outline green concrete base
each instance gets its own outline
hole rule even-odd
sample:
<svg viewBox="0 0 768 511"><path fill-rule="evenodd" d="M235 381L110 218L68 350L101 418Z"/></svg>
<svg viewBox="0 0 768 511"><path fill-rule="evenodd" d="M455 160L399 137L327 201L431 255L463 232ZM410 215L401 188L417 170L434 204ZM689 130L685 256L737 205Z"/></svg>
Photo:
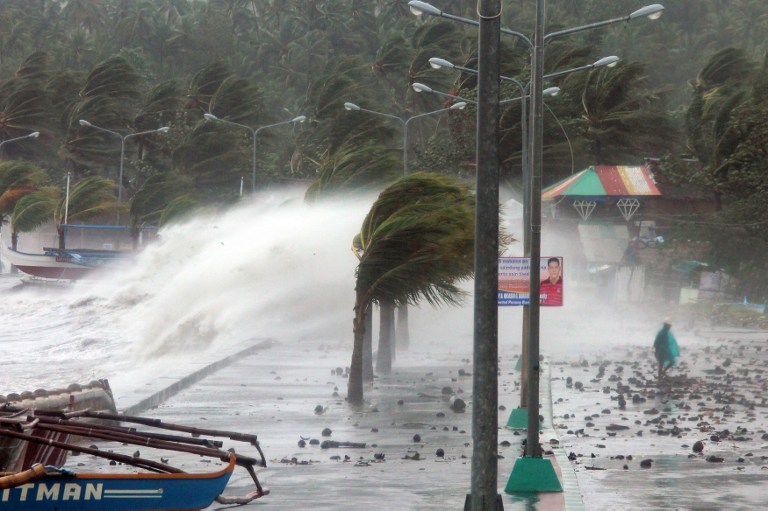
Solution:
<svg viewBox="0 0 768 511"><path fill-rule="evenodd" d="M506 426L506 428L511 429L527 429L528 425L528 409L519 407L512 410L508 419Z"/></svg>
<svg viewBox="0 0 768 511"><path fill-rule="evenodd" d="M516 460L511 474L504 491L509 494L513 493L534 492L563 492L562 486L550 460L545 458L535 458L521 457Z"/></svg>
<svg viewBox="0 0 768 511"><path fill-rule="evenodd" d="M523 360L521 355L520 357L518 357L515 367L516 372L517 371L521 371L522 369L522 364Z"/></svg>

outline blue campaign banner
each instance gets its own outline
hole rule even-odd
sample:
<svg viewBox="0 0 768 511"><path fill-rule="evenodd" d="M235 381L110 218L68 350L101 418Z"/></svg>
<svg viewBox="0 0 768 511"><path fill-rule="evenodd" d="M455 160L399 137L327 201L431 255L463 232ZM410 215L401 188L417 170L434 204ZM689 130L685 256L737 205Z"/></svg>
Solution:
<svg viewBox="0 0 768 511"><path fill-rule="evenodd" d="M525 257L500 257L499 262L498 306L522 306L530 304L530 259ZM540 284L540 306L563 306L563 280L562 276L563 262L563 257L541 257L539 262L540 274L542 280Z"/></svg>

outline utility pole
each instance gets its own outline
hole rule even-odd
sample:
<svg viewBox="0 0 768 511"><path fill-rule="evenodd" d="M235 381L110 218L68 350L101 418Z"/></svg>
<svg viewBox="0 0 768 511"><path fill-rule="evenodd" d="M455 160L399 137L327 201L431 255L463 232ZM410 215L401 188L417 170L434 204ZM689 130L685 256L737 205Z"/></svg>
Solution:
<svg viewBox="0 0 768 511"><path fill-rule="evenodd" d="M478 96L476 157L477 161L475 233L475 249L473 392L471 492L464 507L474 511L497 510L502 501L497 492L498 396L498 252L499 230L499 163L498 159L499 129L500 23L501 0L478 0L479 26L478 55Z"/></svg>

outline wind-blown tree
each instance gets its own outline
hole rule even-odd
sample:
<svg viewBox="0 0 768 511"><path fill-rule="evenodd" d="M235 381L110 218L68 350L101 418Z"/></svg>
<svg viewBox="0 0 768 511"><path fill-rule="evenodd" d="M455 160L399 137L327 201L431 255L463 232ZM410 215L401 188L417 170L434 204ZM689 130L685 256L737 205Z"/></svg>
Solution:
<svg viewBox="0 0 768 511"><path fill-rule="evenodd" d="M181 219L185 218L201 207L201 203L193 195L188 194L175 197L163 210L159 220L158 225L163 226Z"/></svg>
<svg viewBox="0 0 768 511"><path fill-rule="evenodd" d="M132 162L136 173L129 179L123 181L124 193L131 197L144 186L147 179L158 174L169 172L172 166L172 153L178 140L182 140L186 133L188 128L182 121L180 114L182 103L182 95L176 80L168 80L156 86L149 92L133 122L136 131L150 131L165 126L172 127L169 133L159 136L154 133L132 137L133 142L138 150L138 158Z"/></svg>
<svg viewBox="0 0 768 511"><path fill-rule="evenodd" d="M457 285L458 281L468 278L473 271L474 215L474 196L467 187L454 178L439 175L418 173L401 179L382 192L367 215L354 244L359 250L360 262L356 270L355 300L353 325L354 341L347 399L353 404L361 404L363 400L363 347L366 313L371 303L415 304L421 298L432 304L457 304L463 294Z"/></svg>
<svg viewBox="0 0 768 511"><path fill-rule="evenodd" d="M184 141L173 152L173 168L178 174L189 177L194 183L195 195L205 203L214 204L222 204L234 202L238 196L240 179L244 174L242 154L232 142L230 138L232 131L225 123L200 121Z"/></svg>
<svg viewBox="0 0 768 511"><path fill-rule="evenodd" d="M31 231L48 222L53 222L57 229L58 241L58 248L62 250L66 249L65 212L67 216L66 221L83 221L114 212L118 206L115 194L115 185L113 181L97 176L93 176L77 182L70 190L68 204L66 196L59 187L45 187L24 196L18 200L11 215L14 237L17 233Z"/></svg>
<svg viewBox="0 0 768 511"><path fill-rule="evenodd" d="M192 197L194 188L192 181L189 177L171 173L157 174L149 178L133 197L130 204L131 234L134 249L138 248L138 239L142 228L148 225L162 226L162 220L170 217L169 207L172 203L178 205L178 200L182 197Z"/></svg>
<svg viewBox="0 0 768 511"><path fill-rule="evenodd" d="M11 215L18 201L24 196L37 190L47 179L46 173L35 163L24 161L5 161L0 163L0 227L5 221L7 216ZM12 248L17 249L17 233L12 232L11 240Z"/></svg>
<svg viewBox="0 0 768 511"><path fill-rule="evenodd" d="M223 62L216 61L197 73L188 86L188 98L184 106L193 125L192 129L176 148L173 155L174 169L181 174L192 176L200 197L207 196L215 202L230 202L236 198L241 177L251 176L253 159L253 132L241 127L215 121L203 122L203 114L211 113L223 121L233 122L254 129L265 123L266 100L260 88L252 82L235 76Z"/></svg>
<svg viewBox="0 0 768 511"><path fill-rule="evenodd" d="M203 68L194 75L190 81L188 89L187 102L185 108L203 113L210 111L210 102L225 80L231 77L232 73L228 66L223 61L214 61Z"/></svg>
<svg viewBox="0 0 768 511"><path fill-rule="evenodd" d="M690 85L692 92L691 101L686 113L686 125L688 133L688 148L710 171L713 176L719 173L729 154L734 149L733 141L739 138L731 121L742 104L748 101L753 78L757 70L754 62L747 58L743 50L734 48L726 48L713 55Z"/></svg>
<svg viewBox="0 0 768 511"><path fill-rule="evenodd" d="M312 183L305 193L305 200L314 201L321 198L354 191L368 191L382 188L396 179L401 173L400 162L392 152L377 144L370 142L364 145L354 144L347 144L322 162L318 170L318 179Z"/></svg>
<svg viewBox="0 0 768 511"><path fill-rule="evenodd" d="M109 133L79 124L79 120L86 120L97 126L121 133L132 130L132 120L140 98L139 87L140 79L135 70L127 60L121 57L113 57L93 67L78 95L78 100L71 104L66 112L68 135L63 148L63 156L72 162L120 166L119 160L121 147L119 139Z"/></svg>
<svg viewBox="0 0 768 511"><path fill-rule="evenodd" d="M381 142L398 131L391 121L378 116L368 116L361 118L358 112L349 112L344 109L344 103L349 101L364 107L373 103L373 93L366 83L368 65L359 57L339 59L329 64L321 75L316 78L308 88L304 102L307 106L306 113L311 120L311 128L301 136L299 150L303 160L312 167L307 174L315 175L315 169L321 165L323 159L331 156L346 144L364 144L371 140Z"/></svg>
<svg viewBox="0 0 768 511"><path fill-rule="evenodd" d="M46 67L46 56L41 52L33 52L21 65L12 78L0 84L0 140L23 136L35 131L42 132L45 138L52 122L49 99L45 89ZM30 140L5 145L2 150L5 154L18 158L23 157L28 158L42 156L44 144L39 140L34 141Z"/></svg>
<svg viewBox="0 0 768 511"><path fill-rule="evenodd" d="M581 92L582 115L586 122L581 136L587 142L588 154L599 164L622 164L645 155L662 155L674 149L680 140L679 131L663 107L661 92L644 89L646 77L643 65L637 62L619 64L614 68L603 68L586 73L576 73L565 80L576 83Z"/></svg>
<svg viewBox="0 0 768 511"><path fill-rule="evenodd" d="M710 263L724 269L739 280L743 292L755 300L764 300L768 280L765 253L768 248L768 226L761 220L768 205L768 179L765 171L768 166L768 158L765 149L768 145L768 62L765 58L760 67L745 57L740 50L727 50L714 56L693 84L695 92L688 114L690 145L700 156L703 168L700 173L689 172L681 177L709 187L721 201L721 208L704 225L698 217L685 225L685 232L689 237L710 242Z"/></svg>

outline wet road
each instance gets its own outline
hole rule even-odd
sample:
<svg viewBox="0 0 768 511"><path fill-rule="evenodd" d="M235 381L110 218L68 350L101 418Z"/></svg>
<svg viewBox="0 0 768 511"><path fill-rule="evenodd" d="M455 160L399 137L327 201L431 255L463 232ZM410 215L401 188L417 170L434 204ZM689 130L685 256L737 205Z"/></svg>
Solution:
<svg viewBox="0 0 768 511"><path fill-rule="evenodd" d="M272 493L244 508L344 510L373 509L462 509L470 485L471 427L471 365L467 352L424 349L400 358L393 376L379 379L365 393L371 404L355 412L344 401L348 355L347 344L317 347L278 343L258 354L241 357L152 409L141 413L168 421L258 434L270 466L259 471L259 479ZM555 428L542 430L542 444L552 451L566 490L563 494L507 495L503 491L526 433L499 428L499 489L506 509L589 509L763 509L768 497L767 421L764 334L701 332L678 337L683 349L682 365L672 372L668 387L656 387L648 347L618 347L544 364L552 386L542 382L542 414ZM515 354L501 355L499 424L504 425L511 410L519 403ZM169 461L188 471L208 471L212 464L179 455ZM227 493L242 494L252 489L247 474L235 472ZM365 447L324 449L310 440L364 443ZM457 397L467 402L465 413L456 413L450 406ZM117 400L122 408L135 402L138 395ZM704 451L694 454L692 445L701 439ZM92 461L83 456L72 459L87 466ZM255 452L237 446L238 453L255 456Z"/></svg>
<svg viewBox="0 0 768 511"><path fill-rule="evenodd" d="M164 402L161 406L141 413L167 421L257 434L270 466L257 472L262 483L272 493L246 506L263 509L357 510L362 509L435 510L462 509L470 486L471 454L471 365L466 353L427 352L407 358L430 361L413 365L403 359L391 377L379 379L366 390L370 404L360 411L352 411L345 402L347 380L342 370L348 365L348 347L344 345L316 348L277 344L257 355L241 358ZM509 442L500 448L499 491L505 486L524 436L502 428L499 441ZM505 509L530 509L533 500L549 509L563 509L561 494L520 499L504 494ZM168 462L190 472L209 470L218 463L173 454ZM244 494L252 489L246 472L236 472L228 488L228 494ZM321 448L310 440L364 443L365 448ZM514 389L518 373L512 370L502 378L505 388ZM469 403L464 413L458 413L450 407L457 397ZM136 447L109 446L115 450L131 454ZM256 450L236 446L238 453L253 456ZM84 455L77 458L84 468L92 462ZM505 395L505 401L516 403L517 395ZM502 423L506 421L508 410L498 412ZM119 408L132 400L118 400ZM325 428L331 429L330 436L322 436ZM305 438L306 447L297 445ZM515 360L508 360L510 370Z"/></svg>
<svg viewBox="0 0 768 511"><path fill-rule="evenodd" d="M554 421L564 449L573 457L580 489L587 509L764 509L768 498L768 423L767 386L768 333L720 330L685 333L680 366L672 370L666 384L657 385L649 349L645 347L621 347L562 362L552 368L552 392L554 396Z"/></svg>

